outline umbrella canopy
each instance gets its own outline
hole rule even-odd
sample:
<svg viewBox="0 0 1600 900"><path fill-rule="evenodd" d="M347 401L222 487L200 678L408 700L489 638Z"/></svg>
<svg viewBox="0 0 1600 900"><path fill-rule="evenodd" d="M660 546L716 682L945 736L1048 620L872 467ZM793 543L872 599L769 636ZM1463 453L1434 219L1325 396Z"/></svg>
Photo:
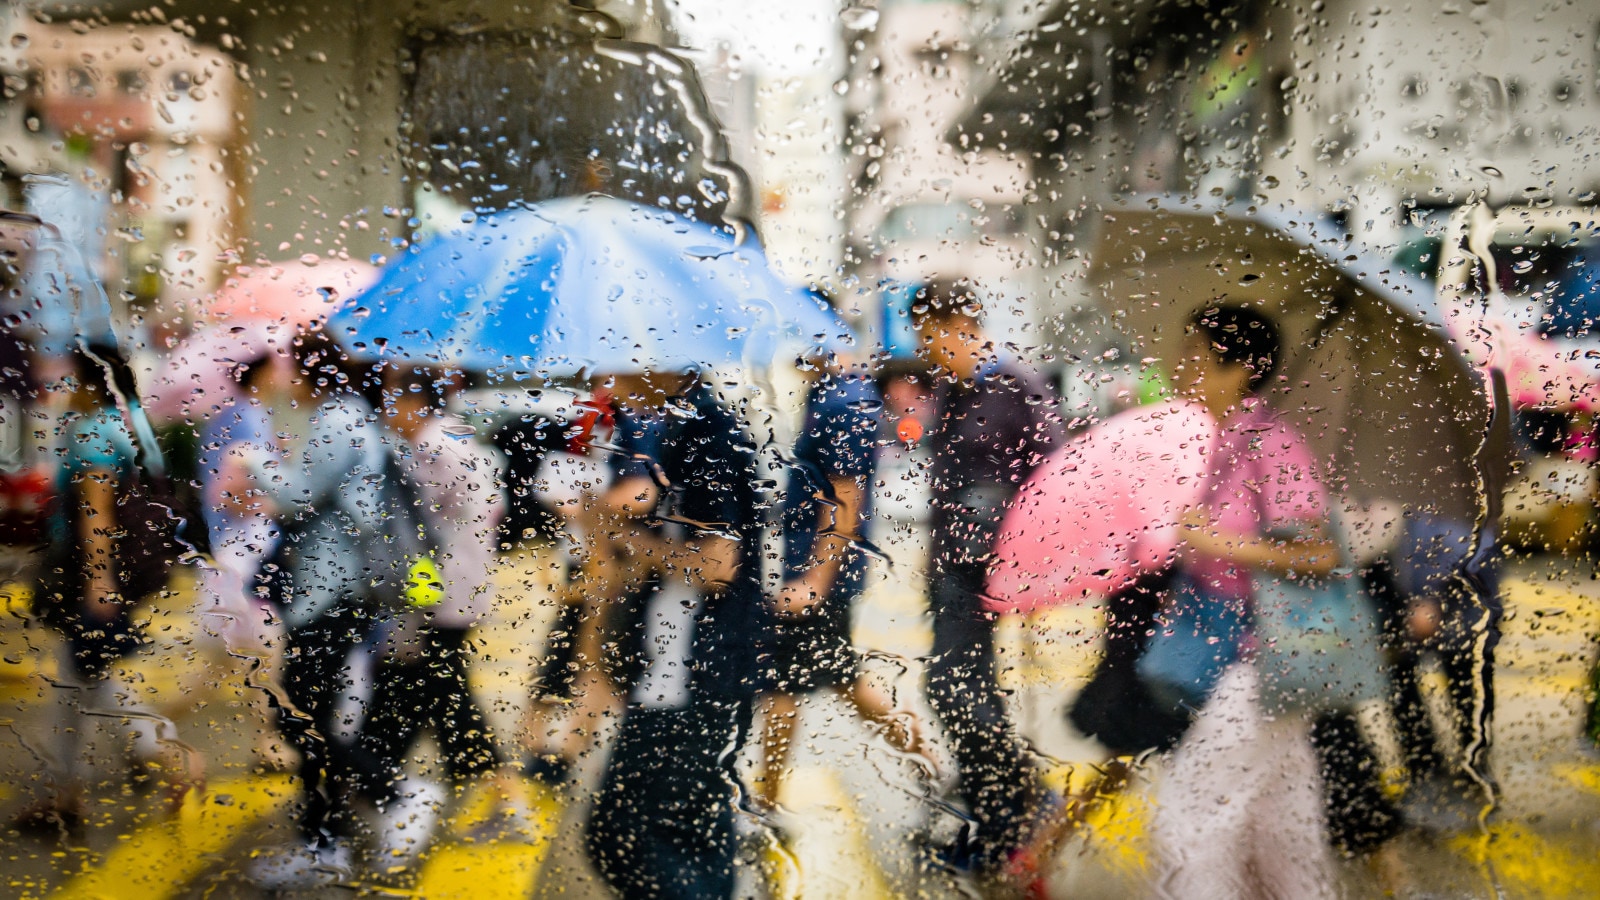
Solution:
<svg viewBox="0 0 1600 900"><path fill-rule="evenodd" d="M358 356L393 358L486 371L523 370L548 374L634 371L651 368L725 364L773 357L785 342L832 345L841 341L848 328L809 293L787 287L771 270L759 246L724 231L662 210L601 196L546 201L525 209L482 216L465 228L407 249L384 269L376 285L333 317L329 328Z"/></svg>
<svg viewBox="0 0 1600 900"><path fill-rule="evenodd" d="M1186 319L1197 309L1220 300L1261 308L1279 323L1284 353L1278 382L1269 389L1269 400L1308 439L1334 489L1360 501L1390 500L1460 521L1476 521L1484 502L1477 465L1491 409L1479 375L1450 342L1432 287L1384 264L1338 230L1297 216L1235 209L1201 211L1156 200L1107 209L1090 270L1110 317L1143 354L1172 365L1180 351Z"/></svg>
<svg viewBox="0 0 1600 900"><path fill-rule="evenodd" d="M986 589L993 609L1018 613L1113 592L1139 573L1160 568L1176 548L1178 517L1200 500L1206 477L1206 452L1216 440L1217 424L1199 404L1174 401L1126 410L1096 424L1041 464L1010 505L998 536Z"/></svg>
<svg viewBox="0 0 1600 900"><path fill-rule="evenodd" d="M146 390L146 407L154 418L168 422L182 420L199 421L210 417L239 397L236 373L240 367L273 352L287 353L299 329L295 324L256 321L238 325L214 325L197 332L178 344L166 357L165 364L154 373Z"/></svg>
<svg viewBox="0 0 1600 900"><path fill-rule="evenodd" d="M260 321L300 324L313 322L330 314L342 303L366 290L376 278L377 270L371 264L350 260L312 258L280 262L262 266L240 266L225 281L224 285L210 297L197 302L198 318L235 324Z"/></svg>

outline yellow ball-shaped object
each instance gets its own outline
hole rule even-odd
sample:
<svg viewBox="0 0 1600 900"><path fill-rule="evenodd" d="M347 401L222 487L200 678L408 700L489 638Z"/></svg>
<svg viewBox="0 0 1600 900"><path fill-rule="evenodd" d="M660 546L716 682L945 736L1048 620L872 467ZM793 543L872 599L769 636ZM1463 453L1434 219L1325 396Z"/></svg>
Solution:
<svg viewBox="0 0 1600 900"><path fill-rule="evenodd" d="M430 556L424 556L413 561L409 569L404 596L408 605L418 608L424 608L436 605L444 600L445 592L441 574L435 560Z"/></svg>

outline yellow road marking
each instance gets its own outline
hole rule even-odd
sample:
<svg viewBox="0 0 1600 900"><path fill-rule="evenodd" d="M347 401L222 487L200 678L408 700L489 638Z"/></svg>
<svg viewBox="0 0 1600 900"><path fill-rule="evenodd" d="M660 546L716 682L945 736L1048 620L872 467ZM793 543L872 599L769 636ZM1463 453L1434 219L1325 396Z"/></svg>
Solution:
<svg viewBox="0 0 1600 900"><path fill-rule="evenodd" d="M1091 810L1084 823L1086 843L1114 870L1128 876L1142 876L1148 873L1150 864L1147 830L1151 811L1149 801L1143 792L1123 791L1101 799Z"/></svg>
<svg viewBox="0 0 1600 900"><path fill-rule="evenodd" d="M1578 764L1568 763L1555 766L1555 771L1557 775L1580 789L1591 793L1600 794L1600 765L1592 764Z"/></svg>
<svg viewBox="0 0 1600 900"><path fill-rule="evenodd" d="M1592 852L1581 852L1543 837L1518 824L1509 823L1490 827L1488 834L1464 835L1451 840L1450 847L1478 866L1486 868L1505 887L1513 888L1509 895L1545 898L1551 900L1593 896L1594 886L1600 883L1600 857Z"/></svg>
<svg viewBox="0 0 1600 900"><path fill-rule="evenodd" d="M433 900L451 900L455 898L524 898L530 896L563 815L563 804L551 790L535 781L528 785L528 834L503 836L488 842L472 842L469 836L473 829L491 823L500 806L495 790L483 790L453 819L450 836L430 850L425 856L411 896Z"/></svg>
<svg viewBox="0 0 1600 900"><path fill-rule="evenodd" d="M94 900L135 896L152 900L169 897L206 869L211 856L227 849L257 822L286 805L295 794L288 775L250 776L218 783L198 799L191 797L176 818L138 829L104 856L99 863L76 876L53 895L60 900Z"/></svg>

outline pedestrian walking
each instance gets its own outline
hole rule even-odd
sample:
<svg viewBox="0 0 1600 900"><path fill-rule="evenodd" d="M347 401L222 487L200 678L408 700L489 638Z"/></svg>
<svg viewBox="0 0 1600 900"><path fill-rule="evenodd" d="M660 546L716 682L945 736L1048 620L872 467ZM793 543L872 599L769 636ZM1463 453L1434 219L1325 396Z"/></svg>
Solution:
<svg viewBox="0 0 1600 900"><path fill-rule="evenodd" d="M264 515L276 521L280 536L276 549L263 563L258 585L285 628L282 662L283 702L276 700L278 728L298 752L302 800L297 816L298 842L257 857L250 874L262 886L284 890L349 878L353 861L352 824L346 796L357 777L358 760L347 743L338 740L337 706L351 689L350 655L376 621L370 591L378 574L371 567L376 536L373 512L381 503L388 443L369 404L350 389L337 346L321 332L306 331L293 338L289 352L292 367L272 367L273 379L265 388L274 446L228 457L218 485L222 495L238 515Z"/></svg>
<svg viewBox="0 0 1600 900"><path fill-rule="evenodd" d="M921 754L920 737L914 718L896 715L891 701L859 675L859 658L851 637L851 607L863 588L868 559L861 549L872 517L872 497L883 405L876 383L861 367L847 367L830 360L801 361L808 382L803 423L788 463L790 472L782 502L783 580L774 602L776 615L768 647L768 681L761 699L763 764L756 786L759 800L769 809L776 807L792 744L800 697L828 689L842 694L863 719L878 726L897 751Z"/></svg>
<svg viewBox="0 0 1600 900"><path fill-rule="evenodd" d="M455 381L451 373L420 367L405 367L387 372L382 418L391 438L393 459L386 487L415 509L436 544L420 570L413 566L405 611L392 623L374 674L373 691L354 749L363 756L361 793L379 809L375 847L379 869L411 861L426 847L448 797L439 786L425 777L410 779L402 772L421 735L431 731L440 747L443 774L458 788L493 775L502 805L515 800L515 779L506 771L487 719L469 684L470 632L487 610L500 516L504 513L503 456L493 448L474 441L469 424L448 412L447 402ZM505 805L501 815L513 816L516 807Z"/></svg>
<svg viewBox="0 0 1600 900"><path fill-rule="evenodd" d="M920 291L913 307L914 326L937 380L934 421L928 436L931 449L932 505L929 576L933 639L926 672L927 696L953 751L962 796L973 819L964 851L978 873L998 874L1024 850L1035 830L1031 821L1054 801L1040 784L1029 755L1013 729L998 682L995 653L995 614L984 610L982 598L993 542L1006 505L1024 478L1065 439L1053 389L1019 364L1000 356L980 325L981 310L971 284L958 281L932 284Z"/></svg>
<svg viewBox="0 0 1600 900"><path fill-rule="evenodd" d="M56 474L57 505L48 525L48 540L38 572L32 609L62 636L58 710L46 765L50 795L25 808L13 822L26 829L75 835L82 826L91 767L83 755L85 731L96 718L122 718L134 723L134 765L160 774L166 782L169 804L175 810L183 795L203 781L203 760L178 741L172 721L133 699L136 695L119 682L115 666L143 642L134 607L165 585L179 546L173 512L160 502L158 478L144 467L117 399L134 397L129 371L112 347L95 345L73 347L67 376L46 389L67 394L65 414L57 426L61 459Z"/></svg>
<svg viewBox="0 0 1600 900"><path fill-rule="evenodd" d="M1229 650L1218 659L1238 659L1222 669L1176 749L1156 790L1152 836L1162 862L1162 889L1175 898L1331 897L1334 883L1317 756L1312 749L1309 716L1264 710L1260 698L1262 681L1245 638L1231 632L1213 636ZM1242 307L1214 306L1192 316L1179 371L1179 390L1207 411L1220 428L1207 495L1182 521L1187 544L1178 561L1206 608L1233 611L1242 622L1257 575L1313 577L1332 573L1338 550L1328 536L1326 492L1304 438L1268 409L1260 394L1281 358L1276 327L1264 315Z"/></svg>
<svg viewBox="0 0 1600 900"><path fill-rule="evenodd" d="M629 626L617 629L623 643L616 672L628 700L586 828L588 853L607 883L623 898L710 898L731 896L734 888L736 776L732 764L748 733L759 674L757 637L768 632L770 614L759 585L762 515L757 496L755 449L736 418L695 373L664 371L616 377L611 389L622 411L614 435L619 465L615 481L595 503L593 534L605 553L642 573L643 584L618 583L609 595ZM599 658L599 625L592 616L579 640L581 659L592 667Z"/></svg>

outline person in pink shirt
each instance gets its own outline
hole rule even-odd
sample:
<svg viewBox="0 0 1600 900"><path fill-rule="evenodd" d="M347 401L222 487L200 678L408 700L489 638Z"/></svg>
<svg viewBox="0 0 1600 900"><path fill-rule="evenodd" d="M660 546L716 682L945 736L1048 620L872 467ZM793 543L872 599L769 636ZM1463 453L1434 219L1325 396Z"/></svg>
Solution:
<svg viewBox="0 0 1600 900"><path fill-rule="evenodd" d="M1333 862L1324 817L1320 766L1312 745L1310 717L1265 714L1259 701L1260 681L1246 627L1236 656L1222 672L1174 752L1156 790L1152 837L1161 861L1161 890L1173 897L1326 897L1335 894ZM1263 314L1243 307L1213 306L1192 317L1177 382L1187 398L1202 405L1218 425L1218 441L1209 464L1210 480L1201 503L1184 517L1180 564L1206 602L1222 602L1246 616L1256 574L1327 575L1335 568L1338 554L1326 527L1328 504L1313 455L1301 435L1260 397L1280 358L1277 329Z"/></svg>

